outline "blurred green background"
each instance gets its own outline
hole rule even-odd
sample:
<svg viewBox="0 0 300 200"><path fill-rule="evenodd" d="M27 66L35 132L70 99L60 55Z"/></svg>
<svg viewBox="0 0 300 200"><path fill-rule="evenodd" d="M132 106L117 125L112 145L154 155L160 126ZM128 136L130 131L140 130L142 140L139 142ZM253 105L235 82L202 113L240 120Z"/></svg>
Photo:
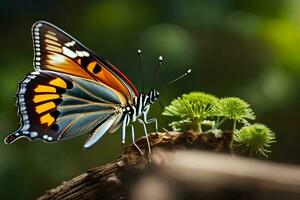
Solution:
<svg viewBox="0 0 300 200"><path fill-rule="evenodd" d="M239 96L250 103L257 115L257 121L267 124L277 135L278 142L272 146L271 160L300 164L299 98L300 92L300 0L254 0L250 1L232 0L198 1L200 0L182 1L159 0L149 1L134 0L106 1L45 1L1 0L0 5L1 31L0 104L0 123L1 139L18 128L19 119L16 114L15 99L18 83L25 75L33 70L32 63L33 52L30 30L32 24L38 20L47 20L62 28L90 48L97 54L107 59L117 66L140 88L140 70L136 49L143 49L145 65L147 89L159 86L162 102L166 105L174 98L184 93L196 90L212 93L218 96ZM1 199L31 199L40 195L47 189L54 187L62 181L69 179L96 165L101 165L117 158L122 151L120 131L113 134L108 134L91 149L83 151L83 144L87 135L78 138L49 145L41 142L30 143L26 140L20 140L10 146L0 143L0 183ZM158 55L165 57L159 80L154 86L151 82L154 69L157 65ZM161 116L162 109L158 105L153 105L150 115L159 118L160 127L167 127L169 119ZM165 84L189 68L193 70L190 76L170 86Z"/></svg>

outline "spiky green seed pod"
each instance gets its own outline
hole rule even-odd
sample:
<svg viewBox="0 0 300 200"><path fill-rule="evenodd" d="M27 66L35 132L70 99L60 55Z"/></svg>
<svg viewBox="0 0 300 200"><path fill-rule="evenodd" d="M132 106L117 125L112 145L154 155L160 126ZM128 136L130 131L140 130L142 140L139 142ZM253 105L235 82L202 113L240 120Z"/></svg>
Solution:
<svg viewBox="0 0 300 200"><path fill-rule="evenodd" d="M263 155L263 156L267 157L267 154L271 152L271 151L267 149L270 147L270 144L276 142L275 139L275 134L266 126L262 124L255 123L255 124L248 126L244 127L240 130L234 135L234 140L238 146L242 147L244 149L248 150L250 156L253 156L253 154Z"/></svg>
<svg viewBox="0 0 300 200"><path fill-rule="evenodd" d="M228 98L223 98L219 100L218 104L213 108L213 114L217 116L227 118L235 121L241 123L248 124L248 119L253 120L255 119L255 115L249 104L243 100L239 98L235 97L226 97Z"/></svg>
<svg viewBox="0 0 300 200"><path fill-rule="evenodd" d="M171 104L164 109L163 115L170 116L180 117L184 121L176 121L171 123L172 128L176 130L180 130L187 126L191 129L197 131L202 132L201 126L203 121L208 118L212 117L212 108L218 103L218 98L212 95L201 92L191 92L191 93L183 95L172 101Z"/></svg>

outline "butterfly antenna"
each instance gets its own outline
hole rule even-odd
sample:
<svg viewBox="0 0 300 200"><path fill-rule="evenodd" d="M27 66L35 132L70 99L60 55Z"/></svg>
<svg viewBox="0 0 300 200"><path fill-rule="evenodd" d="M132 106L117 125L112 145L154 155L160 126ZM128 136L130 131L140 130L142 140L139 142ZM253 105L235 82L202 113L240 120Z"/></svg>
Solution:
<svg viewBox="0 0 300 200"><path fill-rule="evenodd" d="M158 61L159 61L157 67L152 81L152 85L154 85L154 83L158 81L158 80L160 69L162 65L163 57L161 56L159 56Z"/></svg>
<svg viewBox="0 0 300 200"><path fill-rule="evenodd" d="M168 83L169 84L171 84L183 78L191 73L191 69L188 69L185 73L178 77Z"/></svg>
<svg viewBox="0 0 300 200"><path fill-rule="evenodd" d="M141 80L142 88L142 92L144 92L144 67L142 55L142 51L139 49L137 50L138 54L141 68Z"/></svg>
<svg viewBox="0 0 300 200"><path fill-rule="evenodd" d="M166 111L170 113L173 115L173 116L177 118L184 123L188 131L189 129L190 131L190 127L188 125L182 118L171 111L169 110ZM164 109L164 107L161 101L159 100L157 100L159 104L162 109L163 111Z"/></svg>

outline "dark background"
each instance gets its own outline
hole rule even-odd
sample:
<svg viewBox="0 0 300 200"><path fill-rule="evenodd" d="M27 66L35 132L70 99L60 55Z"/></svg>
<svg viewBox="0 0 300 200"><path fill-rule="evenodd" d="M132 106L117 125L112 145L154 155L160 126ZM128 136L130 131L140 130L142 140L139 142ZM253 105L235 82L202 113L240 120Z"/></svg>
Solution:
<svg viewBox="0 0 300 200"><path fill-rule="evenodd" d="M269 159L277 162L300 163L299 146L300 133L299 127L300 27L300 0L263 0L241 1L237 0L175 1L162 0L152 1L131 0L109 1L61 1L57 0L47 1L2 1L0 5L1 33L0 64L0 123L1 139L18 128L19 119L16 114L15 99L18 83L25 75L33 70L32 63L33 52L30 29L32 24L38 20L46 20L57 25L102 56L117 66L140 88L140 70L136 49L142 48L144 55L147 89L159 86L162 102L166 105L174 98L184 93L197 90L215 94L217 96L239 96L250 103L257 115L257 121L267 124L276 134L278 142L272 146L272 153ZM49 145L41 142L30 143L26 140L20 140L9 146L0 143L0 187L1 199L31 199L43 194L45 190L55 186L62 181L71 178L92 167L114 160L122 151L120 130L113 134L108 134L91 149L83 151L83 144L87 135L70 140ZM160 128L166 127L170 120L162 116L160 105L153 105L150 115L159 119ZM151 82L159 54L165 57L159 80L154 86ZM172 85L165 84L189 68L193 70L190 76Z"/></svg>

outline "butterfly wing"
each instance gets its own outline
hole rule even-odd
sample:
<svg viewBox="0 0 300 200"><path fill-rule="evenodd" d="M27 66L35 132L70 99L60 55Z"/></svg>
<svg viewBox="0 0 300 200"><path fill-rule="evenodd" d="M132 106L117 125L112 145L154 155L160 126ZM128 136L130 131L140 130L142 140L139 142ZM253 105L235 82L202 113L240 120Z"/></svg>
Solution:
<svg viewBox="0 0 300 200"><path fill-rule="evenodd" d="M6 143L11 143L21 137L25 137L31 140L39 139L48 142L53 142L59 140L71 138L85 133L100 132L98 127L107 128L106 130L102 129L102 134L98 134L98 139L109 129L116 119L120 120L122 113L121 107L127 103L126 99L121 93L110 87L102 83L87 79L49 71L42 71L38 72L33 72L27 76L24 80L20 82L19 89L17 96L18 101L19 113L22 125L18 131L8 136L5 140ZM88 147L95 143L95 138L90 142Z"/></svg>
<svg viewBox="0 0 300 200"><path fill-rule="evenodd" d="M34 24L32 28L32 32L35 56L34 57L34 66L37 71L44 70L48 70L60 72L85 78L102 82L118 91L130 101L138 94L137 90L124 74L119 71L118 69L108 62L98 57L90 50L65 32L48 22L40 21Z"/></svg>

